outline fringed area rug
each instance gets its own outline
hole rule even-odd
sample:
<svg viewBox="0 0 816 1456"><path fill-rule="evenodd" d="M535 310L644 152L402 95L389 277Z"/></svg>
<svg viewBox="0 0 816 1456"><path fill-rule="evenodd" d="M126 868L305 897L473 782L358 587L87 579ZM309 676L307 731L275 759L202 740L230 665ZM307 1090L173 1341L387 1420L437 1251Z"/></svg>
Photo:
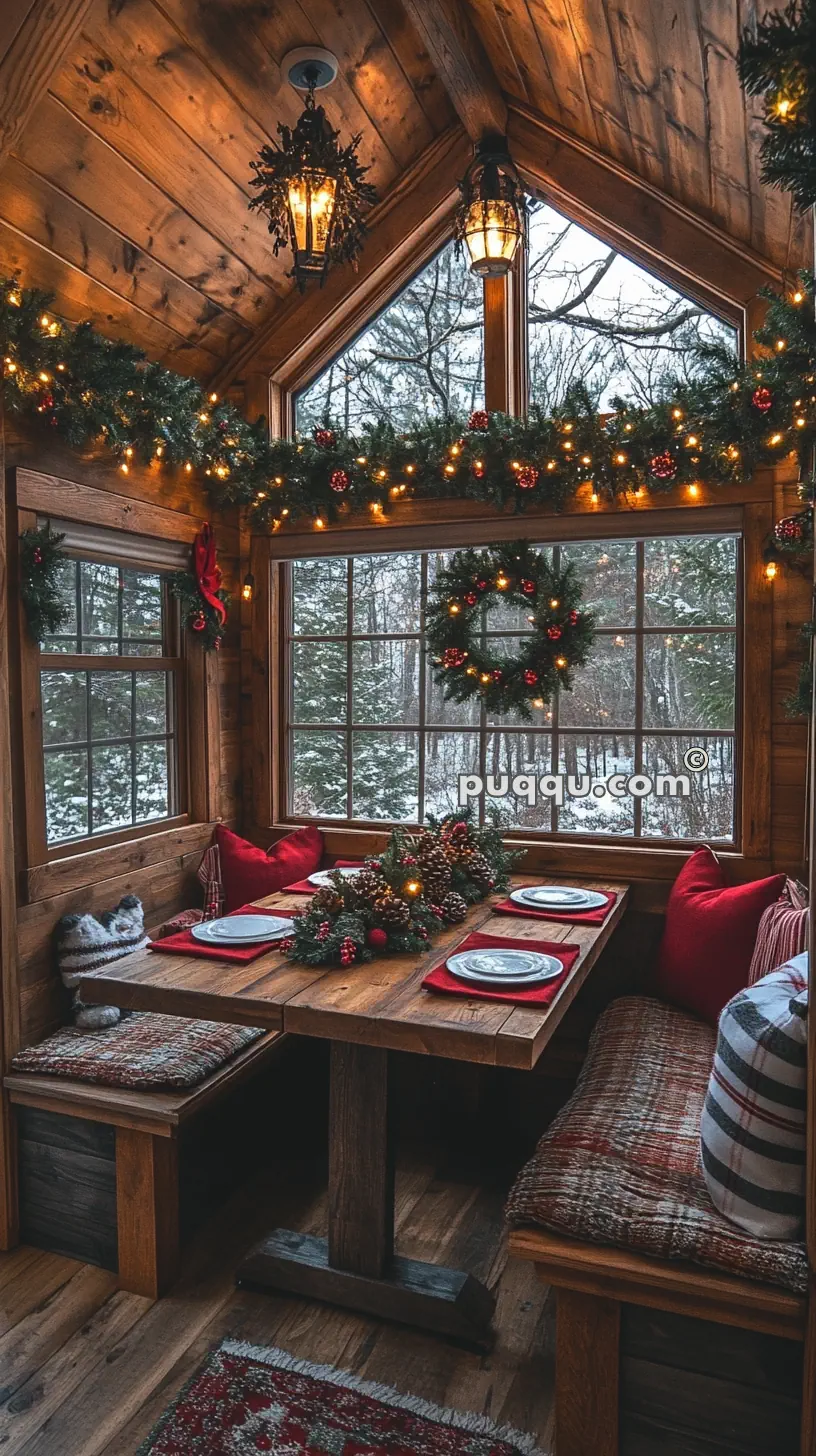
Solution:
<svg viewBox="0 0 816 1456"><path fill-rule="evenodd" d="M226 1340L205 1360L139 1450L138 1456L252 1456L265 1451L281 1456L416 1456L541 1456L532 1437L495 1425L484 1416L437 1407L384 1386L368 1383L335 1368L302 1362L283 1351Z"/></svg>

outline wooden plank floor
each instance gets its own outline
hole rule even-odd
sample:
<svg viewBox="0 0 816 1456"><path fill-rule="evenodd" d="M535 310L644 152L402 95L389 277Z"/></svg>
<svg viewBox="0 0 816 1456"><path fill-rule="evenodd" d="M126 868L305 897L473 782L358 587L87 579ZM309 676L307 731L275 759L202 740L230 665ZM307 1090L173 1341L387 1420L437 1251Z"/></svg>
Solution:
<svg viewBox="0 0 816 1456"><path fill-rule="evenodd" d="M0 1451L11 1456L133 1456L152 1425L213 1344L225 1336L280 1346L298 1357L328 1363L441 1404L483 1413L536 1435L543 1450L550 1451L553 1360L552 1303L526 1263L506 1262L502 1238L503 1186L471 1181L425 1151L413 1152L401 1160L397 1184L397 1219L400 1253L467 1268L497 1290L497 1342L490 1356L478 1355L435 1337L309 1302L247 1292L234 1288L234 1270L249 1245L274 1223L324 1233L326 1200L324 1178L316 1167L283 1165L242 1190L191 1247L182 1279L171 1295L158 1303L116 1291L114 1275L61 1257L22 1248L0 1257Z"/></svg>

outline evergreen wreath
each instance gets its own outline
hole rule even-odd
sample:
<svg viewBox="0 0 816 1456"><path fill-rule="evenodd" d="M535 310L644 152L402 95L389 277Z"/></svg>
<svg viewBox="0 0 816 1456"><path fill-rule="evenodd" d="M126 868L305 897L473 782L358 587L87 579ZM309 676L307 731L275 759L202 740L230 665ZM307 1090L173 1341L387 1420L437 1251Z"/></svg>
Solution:
<svg viewBox="0 0 816 1456"><path fill-rule="evenodd" d="M192 549L192 566L190 570L174 573L169 579L170 591L180 603L183 626L200 635L207 650L218 650L222 645L230 598L221 585L221 571L218 565L214 532L207 522L196 535Z"/></svg>
<svg viewBox="0 0 816 1456"><path fill-rule="evenodd" d="M789 191L801 212L816 204L816 0L793 0L784 10L769 13L742 34L738 59L740 80L747 93L765 97L765 135L761 145L762 181Z"/></svg>
<svg viewBox="0 0 816 1456"><path fill-rule="evenodd" d="M347 965L370 961L377 953L417 954L427 950L434 935L465 918L469 905L508 888L508 875L523 852L510 853L503 845L499 821L480 826L474 820L472 806L437 820L429 815L427 826L417 829L395 828L383 855L366 859L361 874L353 877L331 874L331 885L316 892L307 910L293 917L293 932L278 948L306 965Z"/></svg>
<svg viewBox="0 0 816 1456"><path fill-rule="evenodd" d="M19 559L20 593L25 609L27 628L32 639L41 645L47 636L57 633L70 617L58 585L58 573L61 562L66 558L60 548L65 536L52 530L49 521L43 527L24 531L19 538Z"/></svg>
<svg viewBox="0 0 816 1456"><path fill-rule="evenodd" d="M578 575L572 563L558 570L526 541L516 541L485 550L466 549L456 553L434 581L426 608L426 638L437 681L442 685L445 697L459 703L475 698L497 713L514 712L525 721L533 719L532 708L542 708L550 703L557 687L571 689L573 669L586 663L594 637L593 616L581 609L582 595ZM498 602L520 608L526 617L520 646L513 653L503 650L505 639L484 636L485 610Z"/></svg>

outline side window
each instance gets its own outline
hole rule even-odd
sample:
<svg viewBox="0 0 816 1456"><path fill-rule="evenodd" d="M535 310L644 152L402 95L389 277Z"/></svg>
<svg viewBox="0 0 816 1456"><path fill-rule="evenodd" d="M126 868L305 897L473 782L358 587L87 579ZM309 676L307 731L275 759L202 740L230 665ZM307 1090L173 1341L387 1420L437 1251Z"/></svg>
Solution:
<svg viewBox="0 0 816 1456"><path fill-rule="evenodd" d="M178 719L181 662L172 639L166 587L159 573L87 560L65 560L62 569L62 589L69 616L60 634L44 641L40 659L47 845L53 847L171 817L179 812Z"/></svg>

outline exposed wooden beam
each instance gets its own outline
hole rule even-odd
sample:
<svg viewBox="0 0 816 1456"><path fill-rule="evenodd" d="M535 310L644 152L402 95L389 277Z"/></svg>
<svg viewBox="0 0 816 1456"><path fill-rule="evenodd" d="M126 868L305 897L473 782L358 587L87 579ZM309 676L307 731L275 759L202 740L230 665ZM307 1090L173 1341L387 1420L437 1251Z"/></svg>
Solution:
<svg viewBox="0 0 816 1456"><path fill-rule="evenodd" d="M781 286L783 271L709 220L697 215L675 199L531 109L511 101L508 119L508 135L512 156L526 179L554 206L677 287L697 295L703 303L731 317L736 324L761 285Z"/></svg>
<svg viewBox="0 0 816 1456"><path fill-rule="evenodd" d="M387 302L403 278L414 272L446 238L457 197L457 180L466 165L471 150L465 133L457 125L435 139L370 215L370 229L356 273L348 264L330 271L324 288L314 287L303 296L293 292L265 322L254 338L223 365L210 386L221 393L235 381L263 371L285 390L306 381Z"/></svg>
<svg viewBox="0 0 816 1456"><path fill-rule="evenodd" d="M467 10L460 0L403 0L404 6L429 55L434 67L471 139L477 143L486 133L505 134L507 107L480 36L473 25Z"/></svg>
<svg viewBox="0 0 816 1456"><path fill-rule="evenodd" d="M24 20L19 20L19 4L11 6L9 14L0 9L0 147L0 168L18 143L29 119L46 92L52 77L58 69L90 6L92 0L32 0Z"/></svg>

